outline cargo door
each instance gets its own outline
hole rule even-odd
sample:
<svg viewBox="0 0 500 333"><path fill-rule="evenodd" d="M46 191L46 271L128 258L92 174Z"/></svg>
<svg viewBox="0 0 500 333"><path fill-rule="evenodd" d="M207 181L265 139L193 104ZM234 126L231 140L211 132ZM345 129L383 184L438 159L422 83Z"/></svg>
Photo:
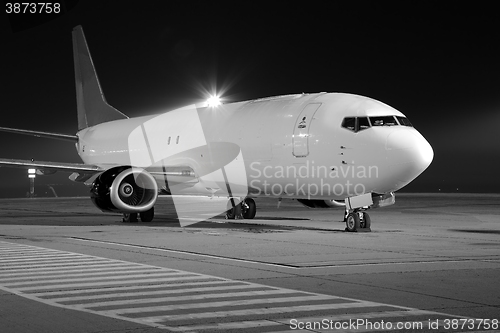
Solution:
<svg viewBox="0 0 500 333"><path fill-rule="evenodd" d="M314 115L317 110L321 105L321 103L312 103L307 105L301 112L298 117L295 124L292 140L293 144L293 155L296 157L305 157L309 154L308 139L309 135L309 131Z"/></svg>

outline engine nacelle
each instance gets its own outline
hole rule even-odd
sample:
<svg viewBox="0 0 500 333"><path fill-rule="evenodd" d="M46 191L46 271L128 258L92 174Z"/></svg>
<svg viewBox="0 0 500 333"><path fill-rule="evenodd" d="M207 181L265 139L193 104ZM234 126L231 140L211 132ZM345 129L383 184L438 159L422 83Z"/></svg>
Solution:
<svg viewBox="0 0 500 333"><path fill-rule="evenodd" d="M299 202L305 206L311 208L330 208L345 207L345 203L336 201L337 200L329 200L309 199L297 199L298 203Z"/></svg>
<svg viewBox="0 0 500 333"><path fill-rule="evenodd" d="M149 173L142 169L128 166L121 166L109 169L98 176L93 183L91 189L91 201L102 211L126 213L135 213L147 211L153 207L156 201L158 194L158 187L156 181Z"/></svg>

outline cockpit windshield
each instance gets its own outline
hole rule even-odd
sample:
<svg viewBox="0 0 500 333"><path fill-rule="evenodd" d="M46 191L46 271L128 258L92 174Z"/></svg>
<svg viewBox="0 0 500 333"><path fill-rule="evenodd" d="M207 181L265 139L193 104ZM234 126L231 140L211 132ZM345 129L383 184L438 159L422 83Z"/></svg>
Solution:
<svg viewBox="0 0 500 333"><path fill-rule="evenodd" d="M413 127L413 125L411 123L406 117L396 116L396 117L398 120L400 124L401 125L406 126Z"/></svg>
<svg viewBox="0 0 500 333"><path fill-rule="evenodd" d="M398 116L394 116L390 115L390 116L361 117L348 117L344 118L341 125L342 127L354 132L358 132L367 129L371 127L382 126L405 126L412 127L411 123L406 117Z"/></svg>
<svg viewBox="0 0 500 333"><path fill-rule="evenodd" d="M371 117L369 118L372 125L373 126L394 126L399 125L394 117L395 116L379 116L377 117Z"/></svg>

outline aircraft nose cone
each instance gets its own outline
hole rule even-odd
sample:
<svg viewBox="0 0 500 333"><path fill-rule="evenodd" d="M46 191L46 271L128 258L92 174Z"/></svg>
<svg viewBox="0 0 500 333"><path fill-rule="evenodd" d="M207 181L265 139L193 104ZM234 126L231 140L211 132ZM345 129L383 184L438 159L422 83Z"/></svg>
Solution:
<svg viewBox="0 0 500 333"><path fill-rule="evenodd" d="M433 149L427 141L419 132L414 129L400 129L388 135L386 143L386 149L392 175L398 180L401 181L403 186L407 184L423 172L432 162L434 155Z"/></svg>

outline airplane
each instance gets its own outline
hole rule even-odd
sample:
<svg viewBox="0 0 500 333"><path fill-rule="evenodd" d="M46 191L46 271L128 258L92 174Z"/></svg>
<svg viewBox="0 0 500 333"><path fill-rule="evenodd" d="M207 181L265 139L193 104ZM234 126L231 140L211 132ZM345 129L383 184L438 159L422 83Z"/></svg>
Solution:
<svg viewBox="0 0 500 333"><path fill-rule="evenodd" d="M227 219L253 219L256 214L255 197L268 197L293 199L310 208L343 208L347 232L370 230L371 222L367 210L394 204L396 191L407 185L424 171L432 161L434 153L429 143L412 125L404 114L392 107L369 97L344 93L301 93L223 104L215 95L208 103L197 104L155 115L130 118L107 103L100 85L82 28L78 25L72 31L77 99L78 132L74 135L0 127L0 131L73 142L83 163L67 163L6 159L0 159L0 167L36 168L38 174L49 174L59 171L71 173L69 179L89 185L91 201L102 211L123 214L123 222L152 221L154 217L154 207L161 196L213 199L217 198L225 204L220 213L226 212Z"/></svg>

